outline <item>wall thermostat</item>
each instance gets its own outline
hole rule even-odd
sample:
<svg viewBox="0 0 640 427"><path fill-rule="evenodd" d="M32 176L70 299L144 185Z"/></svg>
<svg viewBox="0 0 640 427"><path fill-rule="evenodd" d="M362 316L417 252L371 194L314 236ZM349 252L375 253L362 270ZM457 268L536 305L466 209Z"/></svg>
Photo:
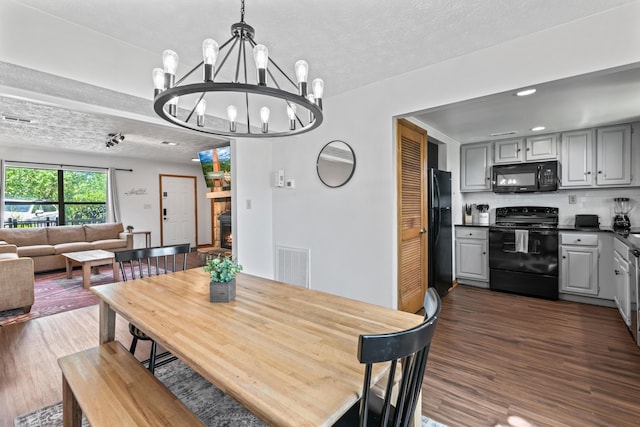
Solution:
<svg viewBox="0 0 640 427"><path fill-rule="evenodd" d="M273 172L273 183L274 187L284 187L285 183L284 170L276 170L278 171Z"/></svg>

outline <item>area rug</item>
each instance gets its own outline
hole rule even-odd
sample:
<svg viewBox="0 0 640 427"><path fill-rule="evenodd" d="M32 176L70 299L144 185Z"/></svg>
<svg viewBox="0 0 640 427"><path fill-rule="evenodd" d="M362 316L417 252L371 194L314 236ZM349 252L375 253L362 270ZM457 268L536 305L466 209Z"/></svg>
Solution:
<svg viewBox="0 0 640 427"><path fill-rule="evenodd" d="M30 312L25 314L22 309L9 310L0 312L0 326L4 326L75 309L97 304L100 299L88 289L84 289L82 285L82 269L75 269L71 279L66 279L66 271L59 271L43 273L36 273L34 289L34 303ZM91 274L91 285L113 283L112 268L109 266L101 266L99 274Z"/></svg>
<svg viewBox="0 0 640 427"><path fill-rule="evenodd" d="M195 414L208 426L233 427L250 427L266 425L233 399L222 392L194 371L178 360L155 369L156 376ZM14 427L57 427L62 426L62 403L57 403L18 417L14 421ZM423 416L422 421L422 427L448 427ZM88 427L87 421L83 418L83 427Z"/></svg>

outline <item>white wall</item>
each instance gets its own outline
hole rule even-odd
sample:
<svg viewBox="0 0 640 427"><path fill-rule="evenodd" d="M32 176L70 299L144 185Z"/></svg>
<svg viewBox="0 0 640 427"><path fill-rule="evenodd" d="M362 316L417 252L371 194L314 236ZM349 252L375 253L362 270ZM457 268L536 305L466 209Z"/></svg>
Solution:
<svg viewBox="0 0 640 427"><path fill-rule="evenodd" d="M273 242L271 170L271 144L264 140L244 139L232 142L231 146L232 150L233 216L234 255L247 273L269 278L274 278L273 251Z"/></svg>
<svg viewBox="0 0 640 427"><path fill-rule="evenodd" d="M197 189L196 197L198 210L198 233L197 240L198 244L211 244L210 203L205 197L207 189L200 165L192 162L184 165L176 163L162 163L136 159L131 159L107 156L99 156L57 151L35 150L4 146L0 140L0 158L7 161L39 162L53 164L75 165L93 167L110 167L133 170L132 172L122 171L117 172L116 179L121 211L121 218L124 225L133 225L135 229L151 230L152 246L160 245L160 215L159 174L170 174L196 177ZM146 190L146 195L125 195L133 189L137 190L142 189ZM142 246L143 240L136 239L136 245ZM145 204L150 207L145 210Z"/></svg>
<svg viewBox="0 0 640 427"><path fill-rule="evenodd" d="M325 101L325 123L316 131L298 138L276 142L273 149L274 169L283 169L296 180L297 189L276 191L273 199L274 243L311 249L312 287L390 307L397 307L397 245L394 117L442 105L548 81L636 62L640 60L640 3L635 3L590 17L383 81L336 96L330 97L330 86ZM354 178L346 186L336 189L324 188L315 175L315 159L321 147L331 139L342 139L354 147L357 163ZM456 163L452 155L452 170Z"/></svg>

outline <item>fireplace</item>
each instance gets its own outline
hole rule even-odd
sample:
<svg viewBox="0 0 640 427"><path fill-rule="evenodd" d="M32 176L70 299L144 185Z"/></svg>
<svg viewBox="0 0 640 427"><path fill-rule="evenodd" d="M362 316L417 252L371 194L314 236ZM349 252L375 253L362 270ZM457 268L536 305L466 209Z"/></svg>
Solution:
<svg viewBox="0 0 640 427"><path fill-rule="evenodd" d="M232 249L232 221L231 212L224 212L219 215L220 229L220 247L228 249Z"/></svg>

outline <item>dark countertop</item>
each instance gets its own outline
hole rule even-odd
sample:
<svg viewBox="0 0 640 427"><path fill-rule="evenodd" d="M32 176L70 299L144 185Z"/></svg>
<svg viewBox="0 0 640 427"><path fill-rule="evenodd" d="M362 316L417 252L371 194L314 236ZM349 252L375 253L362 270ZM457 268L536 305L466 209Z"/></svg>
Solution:
<svg viewBox="0 0 640 427"><path fill-rule="evenodd" d="M632 227L629 233L622 233L614 231L611 227L589 228L579 228L569 225L558 225L558 231L585 232L598 232L613 233L614 237L624 242L638 255L635 256L640 256L640 227ZM454 227L481 227L486 228L493 224L488 225L472 224L455 224Z"/></svg>

